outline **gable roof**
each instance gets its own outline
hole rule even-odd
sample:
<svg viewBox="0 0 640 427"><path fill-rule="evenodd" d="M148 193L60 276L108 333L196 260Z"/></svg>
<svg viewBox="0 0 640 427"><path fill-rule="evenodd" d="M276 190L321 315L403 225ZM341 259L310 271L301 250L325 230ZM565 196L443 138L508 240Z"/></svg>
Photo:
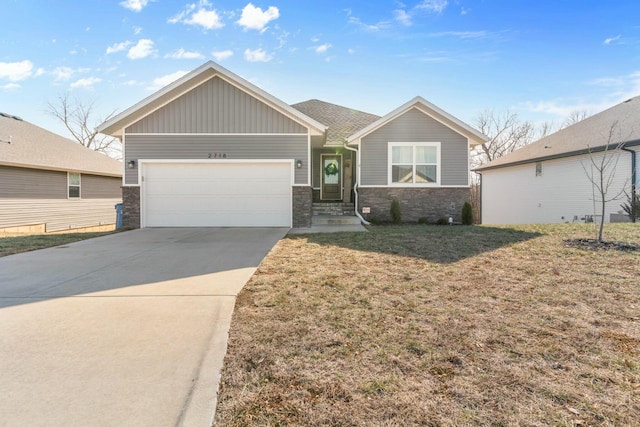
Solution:
<svg viewBox="0 0 640 427"><path fill-rule="evenodd" d="M481 144L487 140L485 136L475 129L419 96L417 96L391 112L352 135L348 139L348 144L358 144L355 142L413 108L417 109L467 138L473 145Z"/></svg>
<svg viewBox="0 0 640 427"><path fill-rule="evenodd" d="M14 116L0 113L0 165L41 169L77 172L118 177L122 177L122 163L114 159L85 147L71 140L58 135Z"/></svg>
<svg viewBox="0 0 640 427"><path fill-rule="evenodd" d="M311 130L313 134L322 134L327 130L325 126L264 91L251 83L212 61L204 64L117 115L98 126L98 131L112 136L121 137L125 128L157 110L203 83L216 76L235 86L293 120Z"/></svg>
<svg viewBox="0 0 640 427"><path fill-rule="evenodd" d="M362 129L380 118L379 116L315 99L309 100L292 105L292 107L327 126L326 137L326 144L331 145L338 145L342 146L349 136Z"/></svg>
<svg viewBox="0 0 640 427"><path fill-rule="evenodd" d="M595 151L603 150L607 144L612 125L617 122L616 133L611 143L616 145L621 142L625 142L627 146L640 145L640 95L630 99L543 138L537 141L475 169L479 171L564 157L588 153L590 148Z"/></svg>

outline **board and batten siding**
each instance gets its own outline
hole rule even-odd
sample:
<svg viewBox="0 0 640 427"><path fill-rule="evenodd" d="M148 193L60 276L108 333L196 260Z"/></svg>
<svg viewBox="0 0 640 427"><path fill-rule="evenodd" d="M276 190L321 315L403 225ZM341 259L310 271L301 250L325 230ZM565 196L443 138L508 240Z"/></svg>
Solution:
<svg viewBox="0 0 640 427"><path fill-rule="evenodd" d="M582 166L590 169L590 155L581 155L572 157L542 161L542 176L536 176L536 163L487 170L482 172L482 223L487 224L538 224L572 222L576 217L579 222L587 215L600 214L600 207L594 205L594 190ZM630 188L631 167L630 154L621 151L614 181L609 190L609 195L615 195L622 189ZM609 222L611 213L618 213L625 198L607 204L604 221ZM597 160L602 154L594 154ZM599 197L596 190L595 199Z"/></svg>
<svg viewBox="0 0 640 427"><path fill-rule="evenodd" d="M303 167L295 169L294 183L300 185L308 184L308 135L200 135L138 135L132 134L126 136L126 152L125 165L129 160L176 159L206 159L211 158L220 159L222 154L227 159L245 159L249 160L268 159L283 159L302 160ZM138 185L138 168L125 170L126 185Z"/></svg>
<svg viewBox="0 0 640 427"><path fill-rule="evenodd" d="M441 186L469 186L469 166L468 161L469 144L467 138L415 108L413 108L363 138L360 145L361 157L361 186L388 186L388 142L441 142Z"/></svg>
<svg viewBox="0 0 640 427"><path fill-rule="evenodd" d="M289 134L296 133L307 134L307 128L259 100L216 76L188 92L125 129L127 134L144 133L237 133L241 134L252 133L260 133Z"/></svg>

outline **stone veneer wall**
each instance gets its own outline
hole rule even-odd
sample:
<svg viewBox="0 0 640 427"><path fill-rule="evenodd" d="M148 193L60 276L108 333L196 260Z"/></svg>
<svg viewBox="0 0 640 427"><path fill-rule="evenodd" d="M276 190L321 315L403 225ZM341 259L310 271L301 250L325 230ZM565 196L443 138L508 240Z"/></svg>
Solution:
<svg viewBox="0 0 640 427"><path fill-rule="evenodd" d="M140 187L130 187L122 187L123 211L123 227L130 228L140 228Z"/></svg>
<svg viewBox="0 0 640 427"><path fill-rule="evenodd" d="M294 186L292 189L293 204L292 202L293 227L311 227L312 217L312 188L304 186Z"/></svg>
<svg viewBox="0 0 640 427"><path fill-rule="evenodd" d="M460 222L462 209L465 202L470 202L471 196L469 188L397 188L358 188L359 200L358 212L362 212L362 207L371 207L371 213L362 215L370 219L374 218L379 221L386 222L391 221L390 209L392 200L397 199L400 204L402 222L416 222L421 218L426 218L429 223L435 223L438 219L452 216L455 222Z"/></svg>

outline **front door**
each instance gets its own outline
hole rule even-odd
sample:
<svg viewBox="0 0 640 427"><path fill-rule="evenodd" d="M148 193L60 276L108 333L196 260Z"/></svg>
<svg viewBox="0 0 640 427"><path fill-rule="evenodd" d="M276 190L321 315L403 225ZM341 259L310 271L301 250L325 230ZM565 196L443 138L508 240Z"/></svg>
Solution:
<svg viewBox="0 0 640 427"><path fill-rule="evenodd" d="M321 157L321 164L322 168L321 173L322 178L321 193L321 200L342 200L342 155L322 155Z"/></svg>

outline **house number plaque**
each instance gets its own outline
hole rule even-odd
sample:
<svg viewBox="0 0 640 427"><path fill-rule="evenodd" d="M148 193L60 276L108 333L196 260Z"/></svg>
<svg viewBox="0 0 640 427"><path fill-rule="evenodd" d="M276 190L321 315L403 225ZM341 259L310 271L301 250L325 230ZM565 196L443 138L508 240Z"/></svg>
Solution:
<svg viewBox="0 0 640 427"><path fill-rule="evenodd" d="M227 154L225 153L208 153L208 158L211 159L225 159L227 158Z"/></svg>

